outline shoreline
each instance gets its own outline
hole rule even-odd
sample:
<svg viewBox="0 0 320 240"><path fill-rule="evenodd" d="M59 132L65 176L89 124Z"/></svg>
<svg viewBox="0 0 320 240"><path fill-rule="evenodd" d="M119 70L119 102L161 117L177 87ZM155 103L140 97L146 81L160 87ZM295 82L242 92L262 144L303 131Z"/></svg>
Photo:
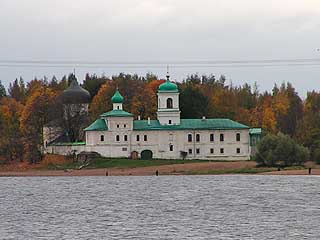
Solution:
<svg viewBox="0 0 320 240"><path fill-rule="evenodd" d="M278 171L274 168L257 168L255 162L248 161L244 162L217 162L197 163L177 164L128 168L106 168L84 169L79 170L75 169L59 170L45 170L33 169L17 171L0 171L0 177L48 177L71 176L151 176L156 175L156 171L158 171L159 175L229 175L234 174L241 175L286 175L284 176L293 175L309 175L308 168L304 169L284 170ZM312 167L311 175L320 175L320 168L313 168L316 166L306 166L308 167Z"/></svg>

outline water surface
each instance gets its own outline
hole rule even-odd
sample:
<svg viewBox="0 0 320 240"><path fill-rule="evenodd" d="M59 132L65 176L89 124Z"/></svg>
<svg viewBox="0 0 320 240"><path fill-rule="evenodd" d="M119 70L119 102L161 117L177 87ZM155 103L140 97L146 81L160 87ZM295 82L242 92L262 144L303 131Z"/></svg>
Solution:
<svg viewBox="0 0 320 240"><path fill-rule="evenodd" d="M133 177L48 177L0 178L0 239L184 239L320 239L320 178L315 176L236 176L187 176Z"/></svg>

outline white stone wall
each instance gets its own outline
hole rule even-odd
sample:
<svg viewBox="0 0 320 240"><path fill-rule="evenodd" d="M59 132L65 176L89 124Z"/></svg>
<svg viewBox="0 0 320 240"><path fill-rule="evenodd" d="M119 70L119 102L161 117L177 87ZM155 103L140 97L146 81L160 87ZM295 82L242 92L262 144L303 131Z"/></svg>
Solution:
<svg viewBox="0 0 320 240"><path fill-rule="evenodd" d="M87 144L86 151L95 151L106 157L129 157L132 151L136 151L140 154L143 150L152 150L154 158L169 159L181 159L181 151L188 152L187 159L244 160L248 160L250 157L249 138L249 130L216 130L212 131L208 130L204 130L186 131L188 130L168 131L163 130L157 131L123 131L87 132ZM214 141L210 143L210 134L214 133ZM224 134L224 142L220 141L220 133ZM236 133L240 133L240 141L236 141ZM188 134L192 134L192 142L188 142ZM196 142L196 135L200 133L200 141ZM220 148L224 148L224 153L220 153ZM101 141L101 135L104 135L104 141ZM147 141L144 141L144 135L147 135ZM173 145L173 151L170 151L170 145ZM139 135L140 141L137 141L137 135ZM237 148L240 148L240 153L237 153ZM116 141L117 134L119 137L119 141ZM193 150L191 154L189 154L189 149ZM215 153L210 153L212 148ZM125 141L125 134L127 137L127 141ZM199 149L199 153L197 153L197 149Z"/></svg>
<svg viewBox="0 0 320 240"><path fill-rule="evenodd" d="M159 121L161 125L178 125L180 124L180 120L179 99L179 93L172 93L160 92L162 93L158 93L158 105L157 118ZM172 99L172 108L168 109L167 106L167 101L168 97Z"/></svg>
<svg viewBox="0 0 320 240"><path fill-rule="evenodd" d="M53 154L64 155L71 155L74 153L78 154L83 151L87 151L87 146L85 145L77 145L73 146L71 145L68 145L64 146L47 146L45 149L45 153Z"/></svg>
<svg viewBox="0 0 320 240"><path fill-rule="evenodd" d="M125 131L132 130L133 128L133 117L108 117L106 118L107 122L107 125L109 130L112 131Z"/></svg>

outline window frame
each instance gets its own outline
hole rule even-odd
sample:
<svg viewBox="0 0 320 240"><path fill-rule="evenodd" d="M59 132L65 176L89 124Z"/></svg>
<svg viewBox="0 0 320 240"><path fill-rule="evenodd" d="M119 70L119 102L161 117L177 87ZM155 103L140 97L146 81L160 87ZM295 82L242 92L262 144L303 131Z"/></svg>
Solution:
<svg viewBox="0 0 320 240"><path fill-rule="evenodd" d="M241 141L241 137L240 133L236 133L236 141L239 142Z"/></svg>
<svg viewBox="0 0 320 240"><path fill-rule="evenodd" d="M214 133L211 133L210 136L210 142L214 142Z"/></svg>
<svg viewBox="0 0 320 240"><path fill-rule="evenodd" d="M220 142L224 142L224 134L222 133L220 133Z"/></svg>
<svg viewBox="0 0 320 240"><path fill-rule="evenodd" d="M167 97L166 104L166 108L169 109L173 109L173 100L170 96L168 99Z"/></svg>
<svg viewBox="0 0 320 240"><path fill-rule="evenodd" d="M201 140L200 134L196 134L196 142L200 142Z"/></svg>

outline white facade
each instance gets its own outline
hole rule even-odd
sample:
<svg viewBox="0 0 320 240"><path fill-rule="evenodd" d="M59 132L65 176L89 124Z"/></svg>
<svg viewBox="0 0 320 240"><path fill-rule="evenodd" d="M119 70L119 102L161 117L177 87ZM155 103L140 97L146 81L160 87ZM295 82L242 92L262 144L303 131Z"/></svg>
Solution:
<svg viewBox="0 0 320 240"><path fill-rule="evenodd" d="M129 157L134 150L140 155L143 150L150 150L153 154L153 158L164 159L182 159L181 151L188 152L186 159L205 159L228 160L246 160L250 159L249 137L249 130L203 130L195 131L182 130L168 131L164 130L158 131L134 131L122 129L118 131L94 131L86 133L86 150L97 152L106 157ZM220 134L223 134L224 141L220 141ZM192 134L192 139L190 142L187 135ZM210 141L211 133L214 137L214 141ZM237 142L237 134L240 134L240 140ZM201 138L197 142L197 134Z"/></svg>
<svg viewBox="0 0 320 240"><path fill-rule="evenodd" d="M180 123L180 118L179 99L179 93L177 92L172 92L174 93L168 92L159 92L158 95L158 106L157 117L161 125L179 125Z"/></svg>
<svg viewBox="0 0 320 240"><path fill-rule="evenodd" d="M113 158L127 158L133 156L133 153L140 157L144 151L152 151L152 158L161 159L180 159L184 157L187 159L228 160L246 160L250 159L250 142L249 127L243 125L227 119L219 119L227 123L220 128L216 126L210 125L213 119L195 119L188 121L199 127L193 127L186 123L187 120L180 119L179 98L179 93L176 89L167 91L162 89L158 94L158 103L157 120L150 121L142 120L134 120L132 114L122 111L122 103L117 102L113 104L113 111L108 112L99 119L99 127L94 123L86 129L86 141L85 145L73 146L47 146L47 152L65 154L75 151L79 153L82 151L92 152L97 152L103 156ZM231 122L236 127L232 127L226 125ZM145 127L139 128L141 124ZM120 93L117 90L118 98ZM172 88L172 83L168 83ZM154 126L151 124L158 124Z"/></svg>

